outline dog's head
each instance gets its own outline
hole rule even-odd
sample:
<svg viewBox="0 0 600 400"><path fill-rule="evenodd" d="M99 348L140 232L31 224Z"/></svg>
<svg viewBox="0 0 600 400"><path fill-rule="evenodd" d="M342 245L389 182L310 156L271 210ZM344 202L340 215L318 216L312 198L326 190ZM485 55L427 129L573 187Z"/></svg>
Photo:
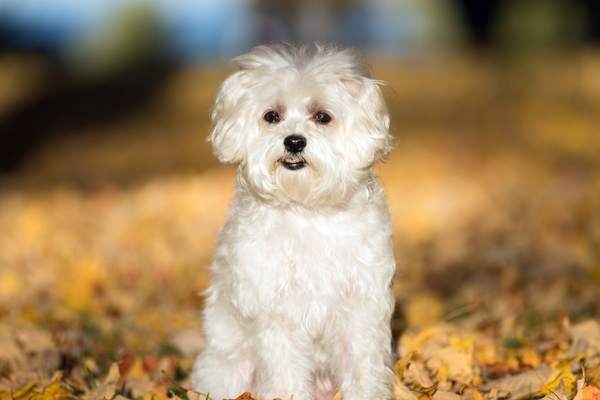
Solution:
<svg viewBox="0 0 600 400"><path fill-rule="evenodd" d="M392 139L389 133L389 116L377 81L370 78L366 67L352 51L329 48L318 45L297 48L282 45L278 46L260 46L234 60L240 69L226 79L220 87L212 114L213 125L210 137L216 155L222 162L239 164L241 182L263 199L283 203L295 202L306 206L335 205L345 201L369 178L371 166L378 160L386 156L392 147Z"/></svg>

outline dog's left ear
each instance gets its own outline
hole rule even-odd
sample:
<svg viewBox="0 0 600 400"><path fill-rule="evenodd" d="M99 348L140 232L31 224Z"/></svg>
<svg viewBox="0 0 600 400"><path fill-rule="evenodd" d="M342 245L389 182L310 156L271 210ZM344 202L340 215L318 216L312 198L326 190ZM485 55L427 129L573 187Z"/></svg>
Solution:
<svg viewBox="0 0 600 400"><path fill-rule="evenodd" d="M245 107L241 104L244 91L247 71L237 71L226 79L220 86L211 115L212 127L209 137L209 141L213 143L213 151L219 160L224 163L237 164L243 159L245 122L244 115L239 110Z"/></svg>
<svg viewBox="0 0 600 400"><path fill-rule="evenodd" d="M374 143L374 161L378 161L386 158L394 147L394 137L389 133L390 123L390 119L387 107L380 87L385 83L365 76L362 76L351 79L345 80L344 84L358 103L361 111L361 115L357 121L360 129L368 133L369 137Z"/></svg>

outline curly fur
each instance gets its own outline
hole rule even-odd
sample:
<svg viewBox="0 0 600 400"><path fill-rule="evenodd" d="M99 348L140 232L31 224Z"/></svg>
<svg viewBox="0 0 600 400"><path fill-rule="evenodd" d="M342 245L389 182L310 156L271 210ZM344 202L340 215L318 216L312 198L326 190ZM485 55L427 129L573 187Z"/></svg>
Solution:
<svg viewBox="0 0 600 400"><path fill-rule="evenodd" d="M233 398L245 391L251 391L262 399L287 398L298 400L320 398L340 388L345 400L390 399L392 385L390 320L394 302L391 286L395 265L391 238L392 230L383 192L372 171L373 165L388 154L393 144L389 131L389 116L377 81L370 78L366 67L354 52L319 45L298 47L280 45L258 47L234 60L239 69L221 84L212 114L213 126L210 137L216 155L222 162L238 164L238 180L227 223L222 230L211 270L211 284L207 291L203 318L206 347L196 361L192 376L193 388L216 399ZM285 169L280 161L288 157L282 141L290 134L302 134L308 142L301 155L307 166L298 170ZM282 117L280 123L270 124L262 119L267 110L277 110ZM333 120L324 126L313 119L315 110L325 110Z"/></svg>

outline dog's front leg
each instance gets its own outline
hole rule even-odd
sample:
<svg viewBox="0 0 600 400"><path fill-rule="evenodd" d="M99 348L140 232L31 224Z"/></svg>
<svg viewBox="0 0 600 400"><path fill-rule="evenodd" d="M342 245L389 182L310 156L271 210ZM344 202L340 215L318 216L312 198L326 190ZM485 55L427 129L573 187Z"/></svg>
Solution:
<svg viewBox="0 0 600 400"><path fill-rule="evenodd" d="M252 380L254 369L254 355L250 348L250 342L229 303L227 299L214 295L217 291L212 291L213 295L208 297L204 313L204 329L207 346L197 358L192 374L192 387L195 391L207 394L214 400L234 398L246 391L251 390Z"/></svg>
<svg viewBox="0 0 600 400"><path fill-rule="evenodd" d="M393 375L391 368L391 335L387 310L383 316L381 310L366 307L358 310L349 320L342 334L341 339L337 347L337 377L344 400L363 400L367 399L388 400L392 398Z"/></svg>
<svg viewBox="0 0 600 400"><path fill-rule="evenodd" d="M299 400L311 400L314 395L314 384L312 375L313 365L310 356L310 341L300 329L294 330L269 320L259 329L256 341L258 356L256 375L256 391L261 399L270 400L275 398Z"/></svg>

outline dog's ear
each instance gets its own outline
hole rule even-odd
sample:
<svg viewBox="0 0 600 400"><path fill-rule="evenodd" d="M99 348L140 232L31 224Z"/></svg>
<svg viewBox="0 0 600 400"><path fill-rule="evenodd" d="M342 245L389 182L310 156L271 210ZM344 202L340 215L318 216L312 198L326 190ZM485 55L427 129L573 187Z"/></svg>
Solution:
<svg viewBox="0 0 600 400"><path fill-rule="evenodd" d="M245 123L244 114L240 111L242 107L241 102L245 90L244 79L246 71L237 71L226 79L221 85L218 91L213 109L211 113L212 127L208 140L212 143L214 153L221 162L226 163L236 164L243 160L244 142L244 127Z"/></svg>
<svg viewBox="0 0 600 400"><path fill-rule="evenodd" d="M252 128L249 113L254 110L254 106L248 97L248 93L257 83L257 71L279 68L291 64L289 46L257 46L249 52L237 57L232 60L239 70L227 78L220 86L211 115L213 125L209 138L213 145L213 150L220 162L236 164L243 160L248 134Z"/></svg>
<svg viewBox="0 0 600 400"><path fill-rule="evenodd" d="M366 76L361 76L351 79L347 79L344 83L350 93L356 100L361 110L361 115L357 120L358 126L357 128L369 134L369 139L373 141L374 149L373 157L375 162L386 158L394 147L394 137L389 133L390 123L390 118L384 98L381 89L384 83Z"/></svg>

